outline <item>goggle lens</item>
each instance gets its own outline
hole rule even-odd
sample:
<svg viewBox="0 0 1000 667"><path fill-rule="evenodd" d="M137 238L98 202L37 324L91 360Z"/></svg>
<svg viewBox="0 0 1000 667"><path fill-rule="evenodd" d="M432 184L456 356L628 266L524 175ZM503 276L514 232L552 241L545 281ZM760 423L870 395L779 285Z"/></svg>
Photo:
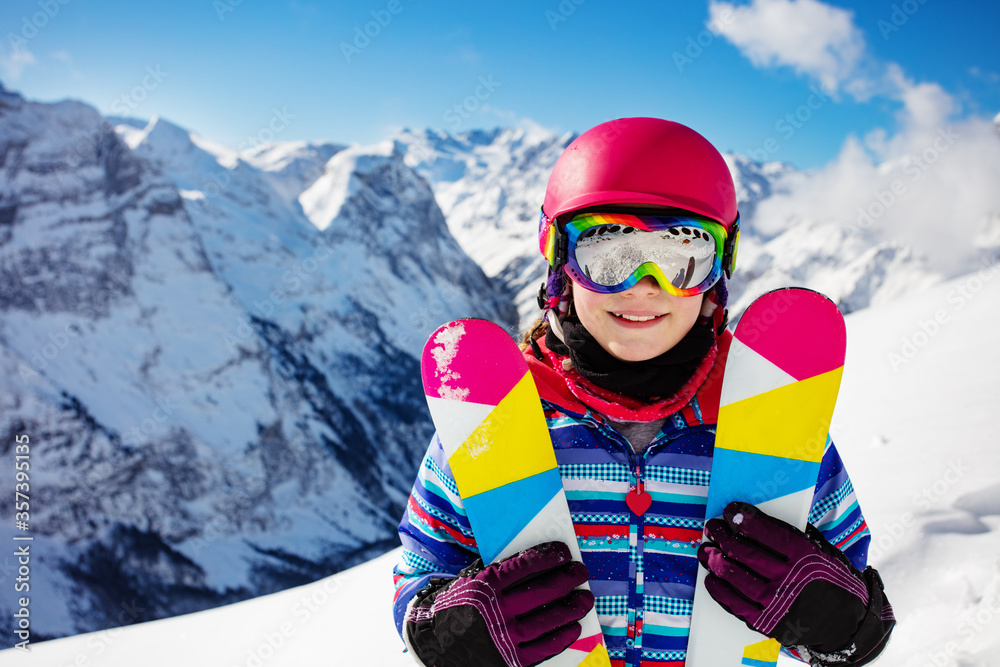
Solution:
<svg viewBox="0 0 1000 667"><path fill-rule="evenodd" d="M646 275L652 275L666 291L679 296L695 295L711 288L721 274L721 255L726 232L722 225L711 221L689 217L586 213L574 217L567 225L568 251L567 270L572 278L591 291L611 293L627 290Z"/></svg>

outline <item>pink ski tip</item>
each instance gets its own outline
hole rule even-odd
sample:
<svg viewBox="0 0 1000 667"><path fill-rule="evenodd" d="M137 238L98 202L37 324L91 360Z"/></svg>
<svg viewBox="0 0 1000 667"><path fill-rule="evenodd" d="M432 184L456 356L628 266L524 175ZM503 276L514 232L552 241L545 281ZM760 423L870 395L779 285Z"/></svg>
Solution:
<svg viewBox="0 0 1000 667"><path fill-rule="evenodd" d="M588 637L582 637L572 644L571 644L569 648L589 654L594 648L603 643L603 635L599 633Z"/></svg>
<svg viewBox="0 0 1000 667"><path fill-rule="evenodd" d="M475 319L463 319L444 325L431 335L423 351L421 366L425 394L431 397L492 405L497 405L527 372L527 366L517 346L505 330L490 321Z"/></svg>
<svg viewBox="0 0 1000 667"><path fill-rule="evenodd" d="M800 288L786 288L768 293L754 301L742 316L735 335L745 345L797 380L802 380L843 367L846 351L846 330L842 315L835 303L820 293ZM809 354L801 354L802 340L812 340Z"/></svg>

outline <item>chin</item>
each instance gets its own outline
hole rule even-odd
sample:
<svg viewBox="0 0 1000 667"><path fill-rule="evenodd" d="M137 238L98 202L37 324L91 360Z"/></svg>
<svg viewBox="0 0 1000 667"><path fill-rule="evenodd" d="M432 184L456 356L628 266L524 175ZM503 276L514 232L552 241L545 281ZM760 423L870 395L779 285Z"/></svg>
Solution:
<svg viewBox="0 0 1000 667"><path fill-rule="evenodd" d="M616 346L610 350L613 356L623 361L632 362L640 362L652 359L666 352L668 348L648 348L644 347L638 348L634 345L625 345L621 346Z"/></svg>

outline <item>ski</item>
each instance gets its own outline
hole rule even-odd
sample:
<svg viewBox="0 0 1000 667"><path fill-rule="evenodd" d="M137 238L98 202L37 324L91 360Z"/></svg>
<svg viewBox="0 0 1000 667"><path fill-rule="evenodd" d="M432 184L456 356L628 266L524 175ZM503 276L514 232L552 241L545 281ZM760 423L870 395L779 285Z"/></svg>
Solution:
<svg viewBox="0 0 1000 667"><path fill-rule="evenodd" d="M490 321L464 318L441 327L430 336L421 359L422 377L429 410L445 452L484 563L493 563L541 543L558 540L568 544L574 559L583 561L537 390L520 349L506 331ZM542 663L546 667L610 667L610 663L595 609L582 620L582 636L564 652Z"/></svg>
<svg viewBox="0 0 1000 667"><path fill-rule="evenodd" d="M739 320L728 355L722 388L713 460L707 500L706 519L722 516L725 506L732 501L745 501L799 528L805 528L841 380L846 350L846 331L843 317L834 303L820 293L800 288L785 288L766 293L754 301ZM704 587L706 569L699 568L686 663L689 667L765 667L776 664L781 645L752 630L717 604Z"/></svg>

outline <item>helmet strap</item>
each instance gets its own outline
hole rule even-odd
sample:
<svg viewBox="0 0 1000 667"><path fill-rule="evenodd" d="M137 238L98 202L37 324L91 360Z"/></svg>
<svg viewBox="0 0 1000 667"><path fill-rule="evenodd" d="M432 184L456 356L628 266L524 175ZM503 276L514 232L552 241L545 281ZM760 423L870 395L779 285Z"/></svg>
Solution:
<svg viewBox="0 0 1000 667"><path fill-rule="evenodd" d="M555 313L554 309L549 308L545 313L545 317L549 325L549 330L561 341L565 344L565 335L562 328L562 324L560 318Z"/></svg>
<svg viewBox="0 0 1000 667"><path fill-rule="evenodd" d="M737 217L731 228L727 234L723 249L722 268L727 278L731 278L735 265L736 255L740 226L740 219L738 213Z"/></svg>
<svg viewBox="0 0 1000 667"><path fill-rule="evenodd" d="M544 311L549 308L549 299L547 287L547 281L541 281L536 297L539 309Z"/></svg>
<svg viewBox="0 0 1000 667"><path fill-rule="evenodd" d="M560 226L558 219L553 222L554 243L553 248L554 256L550 262L553 271L559 270L566 262L568 258L568 236Z"/></svg>

